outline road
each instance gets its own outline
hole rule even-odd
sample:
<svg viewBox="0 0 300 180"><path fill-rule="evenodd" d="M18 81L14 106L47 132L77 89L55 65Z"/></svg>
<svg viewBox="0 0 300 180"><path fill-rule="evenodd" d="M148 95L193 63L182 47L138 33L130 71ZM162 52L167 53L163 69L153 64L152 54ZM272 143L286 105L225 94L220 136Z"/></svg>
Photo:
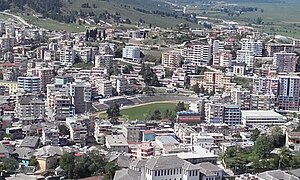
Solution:
<svg viewBox="0 0 300 180"><path fill-rule="evenodd" d="M2 14L10 16L18 20L23 24L26 26L31 27L32 27L32 25L28 23L22 18L19 16L9 13L6 11L2 12L0 12Z"/></svg>

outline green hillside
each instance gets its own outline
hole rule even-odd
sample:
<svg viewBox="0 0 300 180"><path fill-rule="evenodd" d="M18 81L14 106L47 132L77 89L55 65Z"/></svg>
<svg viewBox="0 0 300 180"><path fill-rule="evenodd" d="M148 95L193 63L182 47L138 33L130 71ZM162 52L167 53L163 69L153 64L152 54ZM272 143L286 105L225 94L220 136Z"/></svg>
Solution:
<svg viewBox="0 0 300 180"><path fill-rule="evenodd" d="M163 3L159 3L155 1L137 0L112 0L108 1L90 0L70 0L68 1L64 1L64 6L63 10L67 12L80 11L86 13L93 12L96 16L102 13L109 12L107 13L114 14L118 13L122 19L129 19L133 24L137 24L140 19L144 20L146 24L150 24L154 26L167 27L173 27L181 23L184 23L192 25L193 23L188 21L181 17L176 18L171 16L163 16L159 14L153 14L152 11L158 11L168 13L175 13L168 5ZM87 8L82 8L82 4L87 3L91 6L95 4L95 7ZM144 10L149 12L141 12Z"/></svg>

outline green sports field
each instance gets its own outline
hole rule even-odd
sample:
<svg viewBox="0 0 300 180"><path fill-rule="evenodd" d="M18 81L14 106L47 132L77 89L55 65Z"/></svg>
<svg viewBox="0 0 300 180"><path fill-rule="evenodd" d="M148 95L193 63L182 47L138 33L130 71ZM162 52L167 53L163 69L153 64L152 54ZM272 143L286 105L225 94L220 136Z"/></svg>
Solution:
<svg viewBox="0 0 300 180"><path fill-rule="evenodd" d="M176 103L153 103L155 104L150 104L138 106L121 110L121 114L125 119L132 120L144 120L147 113L152 112L156 110L159 110L162 114L168 109L174 111L176 106Z"/></svg>

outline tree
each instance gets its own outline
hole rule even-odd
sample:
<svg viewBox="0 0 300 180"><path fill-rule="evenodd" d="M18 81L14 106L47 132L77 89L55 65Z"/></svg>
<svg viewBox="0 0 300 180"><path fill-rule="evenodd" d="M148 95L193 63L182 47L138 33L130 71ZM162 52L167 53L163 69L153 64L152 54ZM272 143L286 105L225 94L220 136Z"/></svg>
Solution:
<svg viewBox="0 0 300 180"><path fill-rule="evenodd" d="M265 158L269 156L271 151L274 149L273 140L269 136L263 135L264 136L259 136L256 140L254 147L254 150L257 155L261 158Z"/></svg>
<svg viewBox="0 0 300 180"><path fill-rule="evenodd" d="M200 90L201 91L199 87L199 83L197 83L192 86L193 91L197 94L200 94Z"/></svg>
<svg viewBox="0 0 300 180"><path fill-rule="evenodd" d="M258 24L262 24L263 22L262 18L260 17L259 16L256 20L257 25Z"/></svg>
<svg viewBox="0 0 300 180"><path fill-rule="evenodd" d="M108 108L106 112L107 114L107 118L111 120L111 122L116 123L121 115L120 113L120 109L119 105L115 103L116 104L114 104L110 107Z"/></svg>
<svg viewBox="0 0 300 180"><path fill-rule="evenodd" d="M59 131L60 135L66 135L64 136L70 135L70 133L69 129L66 125L63 124L59 125L58 129L59 127Z"/></svg>
<svg viewBox="0 0 300 180"><path fill-rule="evenodd" d="M134 70L132 65L130 64L128 65L126 65L123 70L123 74L130 74L130 72Z"/></svg>
<svg viewBox="0 0 300 180"><path fill-rule="evenodd" d="M280 148L284 146L285 144L285 135L283 133L282 129L280 127L276 126L274 127L272 127L271 130L271 136L273 139L275 149L276 148Z"/></svg>
<svg viewBox="0 0 300 180"><path fill-rule="evenodd" d="M260 133L260 132L256 127L252 132L250 136L250 139L253 141L257 141L255 140L259 137Z"/></svg>
<svg viewBox="0 0 300 180"><path fill-rule="evenodd" d="M178 102L175 109L176 112L183 111L187 110L186 109L184 102Z"/></svg>
<svg viewBox="0 0 300 180"><path fill-rule="evenodd" d="M155 93L155 89L151 87L147 86L143 88L142 91L144 93L147 95L153 95Z"/></svg>
<svg viewBox="0 0 300 180"><path fill-rule="evenodd" d="M280 149L279 160L279 169L284 169L288 167L290 167L291 156L291 152L285 147L284 147Z"/></svg>
<svg viewBox="0 0 300 180"><path fill-rule="evenodd" d="M153 113L152 118L150 119L155 120L161 120L161 112L159 110L155 110Z"/></svg>
<svg viewBox="0 0 300 180"><path fill-rule="evenodd" d="M29 166L35 166L35 167L39 165L39 164L35 156L32 156L30 159Z"/></svg>
<svg viewBox="0 0 300 180"><path fill-rule="evenodd" d="M75 157L73 153L66 153L61 156L59 164L62 169L64 170L65 176L69 179L73 179L74 175L73 170L75 166Z"/></svg>
<svg viewBox="0 0 300 180"><path fill-rule="evenodd" d="M105 170L105 180L109 180L113 179L114 176L116 171L119 169L117 165L112 162L110 162L106 164L104 168Z"/></svg>
<svg viewBox="0 0 300 180"><path fill-rule="evenodd" d="M15 171L19 166L19 165L18 161L13 158L3 158L5 159L1 159L0 169L1 171L5 170L11 173Z"/></svg>

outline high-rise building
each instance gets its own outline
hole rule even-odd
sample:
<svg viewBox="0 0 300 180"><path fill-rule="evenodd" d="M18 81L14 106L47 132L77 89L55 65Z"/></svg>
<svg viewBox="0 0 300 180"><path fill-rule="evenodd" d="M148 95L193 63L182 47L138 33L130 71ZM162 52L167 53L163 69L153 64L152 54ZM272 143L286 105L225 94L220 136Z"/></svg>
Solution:
<svg viewBox="0 0 300 180"><path fill-rule="evenodd" d="M59 51L59 57L61 65L68 66L72 66L74 63L76 55L74 50L70 47L65 47L65 48Z"/></svg>
<svg viewBox="0 0 300 180"><path fill-rule="evenodd" d="M268 44L266 47L268 55L269 56L271 57L275 54L273 53L278 53L284 51L288 53L293 53L295 49L295 47L291 44Z"/></svg>
<svg viewBox="0 0 300 180"><path fill-rule="evenodd" d="M74 104L75 110L75 114L81 114L89 111L91 107L91 84L87 82L74 82L69 85L70 89L70 95L72 99L72 104Z"/></svg>
<svg viewBox="0 0 300 180"><path fill-rule="evenodd" d="M224 44L226 44L222 41L218 40L214 40L213 43L213 50L212 51L213 55L214 55L220 52L226 50L224 48Z"/></svg>
<svg viewBox="0 0 300 180"><path fill-rule="evenodd" d="M162 53L162 65L166 67L172 68L173 67L178 67L180 63L181 59L181 55L180 51L176 50L172 50L167 52Z"/></svg>
<svg viewBox="0 0 300 180"><path fill-rule="evenodd" d="M277 109L280 111L299 111L300 97L299 99L300 93L300 77L298 76L279 76L279 85L277 101Z"/></svg>
<svg viewBox="0 0 300 180"><path fill-rule="evenodd" d="M251 94L250 109L251 110L271 110L275 108L275 106L276 96L273 94Z"/></svg>
<svg viewBox="0 0 300 180"><path fill-rule="evenodd" d="M30 70L30 75L39 77L40 78L41 86L41 90L46 90L47 86L47 84L51 84L54 77L54 70L52 68L38 67L37 68L31 69Z"/></svg>
<svg viewBox="0 0 300 180"><path fill-rule="evenodd" d="M273 65L277 68L278 72L295 72L296 68L297 59L297 55L296 53L292 53L280 52L278 53L274 53L273 60Z"/></svg>
<svg viewBox="0 0 300 180"><path fill-rule="evenodd" d="M240 106L241 110L250 110L250 106L251 96L250 90L242 89L238 89L236 88L231 90L231 99L233 103L239 106Z"/></svg>
<svg viewBox="0 0 300 180"><path fill-rule="evenodd" d="M37 93L41 92L41 82L40 77L33 76L31 77L18 77L18 81L17 79L18 85L18 90L23 91L29 93Z"/></svg>
<svg viewBox="0 0 300 180"><path fill-rule="evenodd" d="M239 106L237 105L230 104L212 103L208 103L204 106L206 106L206 121L209 123L215 123L220 124L224 123L230 125L236 125L241 123L241 110Z"/></svg>
<svg viewBox="0 0 300 180"><path fill-rule="evenodd" d="M259 77L257 78L253 78L253 93L256 94L273 94L277 96L278 92L279 83L279 79L278 78L266 77Z"/></svg>
<svg viewBox="0 0 300 180"><path fill-rule="evenodd" d="M137 63L140 63L141 61L141 55L140 57L141 52L139 47L135 46L125 46L123 49L122 56L123 58L131 60Z"/></svg>
<svg viewBox="0 0 300 180"><path fill-rule="evenodd" d="M254 59L255 59L254 55L255 55L253 51L247 50L238 50L237 53L237 62L242 62L246 63L247 67L247 68L251 68L252 69L254 65Z"/></svg>
<svg viewBox="0 0 300 180"><path fill-rule="evenodd" d="M16 99L15 113L15 117L18 118L44 118L45 116L45 101L43 98L39 97L36 95L18 95Z"/></svg>
<svg viewBox="0 0 300 180"><path fill-rule="evenodd" d="M101 67L103 68L110 69L112 67L113 61L113 55L107 54L97 54L99 55L95 55L95 67L97 68Z"/></svg>
<svg viewBox="0 0 300 180"><path fill-rule="evenodd" d="M241 40L242 42L242 50L246 50L255 52L254 53L254 57L255 56L261 57L263 54L263 43L260 41L255 41L255 40L251 38L249 39L245 38Z"/></svg>
<svg viewBox="0 0 300 180"><path fill-rule="evenodd" d="M194 45L193 48L193 56L192 61L199 66L204 66L209 65L210 61L212 56L211 47L210 45Z"/></svg>

